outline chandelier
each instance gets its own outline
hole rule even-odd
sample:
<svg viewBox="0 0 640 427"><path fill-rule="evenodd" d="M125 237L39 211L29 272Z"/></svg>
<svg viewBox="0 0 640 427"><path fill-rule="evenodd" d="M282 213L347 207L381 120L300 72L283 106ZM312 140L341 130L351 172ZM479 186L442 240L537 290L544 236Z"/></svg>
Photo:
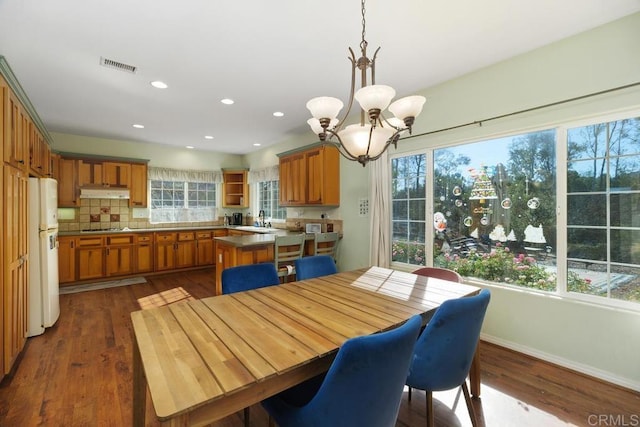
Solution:
<svg viewBox="0 0 640 427"><path fill-rule="evenodd" d="M361 57L356 60L353 50L349 47L350 59L352 66L351 87L347 110L343 117L347 118L351 110L354 98L358 101L360 108L360 123L352 124L342 128L344 122L337 117L344 105L340 99L324 96L311 99L306 105L313 117L307 121L314 133L318 135L320 140L336 146L343 156L352 161L357 161L364 166L367 162L377 160L392 143L396 147L401 134L410 132L415 119L421 112L426 99L422 96L410 96L391 102L396 93L393 87L375 84L375 60L380 47L375 51L373 59L369 59L366 52L368 43L365 39L365 0L361 0L362 24L362 39L360 45ZM360 88L355 92L356 70L360 72ZM385 118L383 111L387 109L396 117ZM367 86L367 70L369 69L371 84Z"/></svg>

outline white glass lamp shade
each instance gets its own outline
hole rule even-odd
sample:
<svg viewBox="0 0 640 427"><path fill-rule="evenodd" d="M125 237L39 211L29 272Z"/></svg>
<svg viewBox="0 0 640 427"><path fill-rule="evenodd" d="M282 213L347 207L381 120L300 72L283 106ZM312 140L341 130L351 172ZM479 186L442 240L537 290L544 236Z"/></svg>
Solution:
<svg viewBox="0 0 640 427"><path fill-rule="evenodd" d="M371 142L369 145L369 138L371 127L370 123L362 126L358 124L353 124L338 132L338 134L345 149L352 155L356 157L368 154L371 157L375 157L382 153L387 146L387 142L394 132L393 128L385 127L376 127L371 136Z"/></svg>
<svg viewBox="0 0 640 427"><path fill-rule="evenodd" d="M306 106L309 110L315 119L332 119L336 118L343 106L343 102L337 98L329 97L318 97L312 99L307 102Z"/></svg>
<svg viewBox="0 0 640 427"><path fill-rule="evenodd" d="M315 134L320 134L324 132L324 130L321 125L319 119L313 118L309 118L307 122L312 130ZM328 129L333 129L339 123L339 119L332 119L329 124Z"/></svg>
<svg viewBox="0 0 640 427"><path fill-rule="evenodd" d="M389 111L394 114L398 118L402 120L408 117L417 117L421 113L423 106L426 101L425 97L415 95L417 96L410 96L399 99L392 103L389 107Z"/></svg>
<svg viewBox="0 0 640 427"><path fill-rule="evenodd" d="M364 111L368 111L372 109L378 109L381 111L385 110L395 95L395 90L389 86L383 85L373 85L369 86L365 86L357 91L354 96Z"/></svg>

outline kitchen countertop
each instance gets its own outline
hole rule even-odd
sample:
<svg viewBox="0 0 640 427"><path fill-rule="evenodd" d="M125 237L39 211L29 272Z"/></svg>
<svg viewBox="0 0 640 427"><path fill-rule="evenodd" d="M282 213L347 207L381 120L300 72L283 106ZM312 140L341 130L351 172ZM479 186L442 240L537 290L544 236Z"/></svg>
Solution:
<svg viewBox="0 0 640 427"><path fill-rule="evenodd" d="M222 242L235 247L247 247L274 244L276 236L284 236L294 234L300 234L300 232L281 230L281 231L265 234L260 234L237 236L225 236L215 237L214 240ZM309 233L305 233L305 240L314 240L314 234Z"/></svg>
<svg viewBox="0 0 640 427"><path fill-rule="evenodd" d="M124 229L94 230L82 231L78 230L74 231L60 231L58 236L80 236L100 234L118 234L139 233L160 232L209 230L220 229L236 229L244 231L250 231L256 233L260 233L263 235L269 235L273 236L282 234L286 235L292 233L300 233L283 229L265 228L250 226L205 226L183 227L168 227L146 228ZM244 236L230 236L233 237L246 237Z"/></svg>

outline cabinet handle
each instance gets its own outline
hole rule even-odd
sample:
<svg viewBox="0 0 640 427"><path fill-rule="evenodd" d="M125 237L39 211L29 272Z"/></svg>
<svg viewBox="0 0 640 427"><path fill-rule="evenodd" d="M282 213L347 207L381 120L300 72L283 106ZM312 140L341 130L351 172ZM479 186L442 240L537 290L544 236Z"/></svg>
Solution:
<svg viewBox="0 0 640 427"><path fill-rule="evenodd" d="M74 249L73 248L75 247L75 242L72 240L70 243L70 248Z"/></svg>
<svg viewBox="0 0 640 427"><path fill-rule="evenodd" d="M25 161L23 160L19 160L18 163L23 164L25 164Z"/></svg>

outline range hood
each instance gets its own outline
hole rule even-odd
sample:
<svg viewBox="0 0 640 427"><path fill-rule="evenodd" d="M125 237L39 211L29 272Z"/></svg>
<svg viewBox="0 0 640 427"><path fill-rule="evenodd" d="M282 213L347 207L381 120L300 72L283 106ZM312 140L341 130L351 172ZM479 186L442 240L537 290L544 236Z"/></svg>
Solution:
<svg viewBox="0 0 640 427"><path fill-rule="evenodd" d="M129 189L124 188L102 187L92 187L88 188L80 188L80 198L91 199L130 199L130 193Z"/></svg>

